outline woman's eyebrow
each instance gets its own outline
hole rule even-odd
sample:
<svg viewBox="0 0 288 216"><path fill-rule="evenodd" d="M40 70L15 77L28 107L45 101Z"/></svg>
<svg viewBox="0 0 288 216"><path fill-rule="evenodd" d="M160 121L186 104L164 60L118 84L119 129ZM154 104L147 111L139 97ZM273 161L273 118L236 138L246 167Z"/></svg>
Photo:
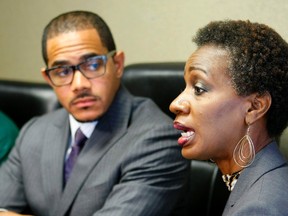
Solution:
<svg viewBox="0 0 288 216"><path fill-rule="evenodd" d="M204 72L206 75L207 73L207 71L202 68L195 66L190 66L189 69L189 71L196 70L198 70Z"/></svg>
<svg viewBox="0 0 288 216"><path fill-rule="evenodd" d="M194 66L189 66L187 72L190 72L195 70L200 71L207 75L208 74L206 70L200 67ZM185 71L184 75L186 73L186 69Z"/></svg>

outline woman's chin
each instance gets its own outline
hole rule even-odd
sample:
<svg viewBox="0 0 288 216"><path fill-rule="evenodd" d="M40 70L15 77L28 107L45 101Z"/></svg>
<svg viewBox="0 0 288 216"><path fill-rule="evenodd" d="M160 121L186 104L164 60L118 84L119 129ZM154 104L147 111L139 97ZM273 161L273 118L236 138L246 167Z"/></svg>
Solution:
<svg viewBox="0 0 288 216"><path fill-rule="evenodd" d="M197 159L197 156L196 156L194 151L191 149L182 148L182 149L181 153L184 158L192 160Z"/></svg>
<svg viewBox="0 0 288 216"><path fill-rule="evenodd" d="M209 158L205 156L206 155L202 153L204 152L198 151L194 148L182 148L182 149L181 153L184 158L192 160L208 160Z"/></svg>

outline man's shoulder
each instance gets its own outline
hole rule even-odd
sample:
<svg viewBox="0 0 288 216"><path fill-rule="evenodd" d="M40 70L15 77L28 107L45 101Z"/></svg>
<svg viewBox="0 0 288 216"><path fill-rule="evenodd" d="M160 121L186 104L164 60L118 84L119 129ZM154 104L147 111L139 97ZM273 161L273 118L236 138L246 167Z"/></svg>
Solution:
<svg viewBox="0 0 288 216"><path fill-rule="evenodd" d="M33 126L37 128L37 127L41 127L42 125L46 127L51 124L57 124L57 122L61 123L65 119L67 118L68 120L68 115L67 111L63 108L60 108L56 110L39 116L36 116L31 119L25 124L23 128L25 128Z"/></svg>
<svg viewBox="0 0 288 216"><path fill-rule="evenodd" d="M141 119L145 119L155 121L163 121L166 123L171 123L172 121L171 117L170 117L166 114L160 108L152 99L143 97L134 97L133 104L133 115Z"/></svg>

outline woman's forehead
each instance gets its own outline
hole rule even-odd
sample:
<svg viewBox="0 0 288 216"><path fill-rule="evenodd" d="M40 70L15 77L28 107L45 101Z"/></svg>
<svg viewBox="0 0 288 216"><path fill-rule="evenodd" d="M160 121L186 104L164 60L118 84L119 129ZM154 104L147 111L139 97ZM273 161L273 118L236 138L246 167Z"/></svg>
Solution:
<svg viewBox="0 0 288 216"><path fill-rule="evenodd" d="M214 46L207 46L207 45L199 48L193 53L192 54L188 59L185 66L185 71L189 71L194 68L197 68L207 72L212 69L215 68L227 69L229 61L228 53L225 49Z"/></svg>

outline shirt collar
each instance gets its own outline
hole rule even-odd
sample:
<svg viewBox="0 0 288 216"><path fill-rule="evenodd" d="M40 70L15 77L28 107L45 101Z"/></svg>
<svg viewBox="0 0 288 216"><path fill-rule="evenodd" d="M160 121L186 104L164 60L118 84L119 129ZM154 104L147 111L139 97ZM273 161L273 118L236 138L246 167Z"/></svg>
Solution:
<svg viewBox="0 0 288 216"><path fill-rule="evenodd" d="M77 129L80 127L84 135L89 139L95 128L98 122L99 121L85 122L80 122L75 119L71 114L69 114L69 118L70 126L71 131L72 141L74 140L74 134L75 134Z"/></svg>

